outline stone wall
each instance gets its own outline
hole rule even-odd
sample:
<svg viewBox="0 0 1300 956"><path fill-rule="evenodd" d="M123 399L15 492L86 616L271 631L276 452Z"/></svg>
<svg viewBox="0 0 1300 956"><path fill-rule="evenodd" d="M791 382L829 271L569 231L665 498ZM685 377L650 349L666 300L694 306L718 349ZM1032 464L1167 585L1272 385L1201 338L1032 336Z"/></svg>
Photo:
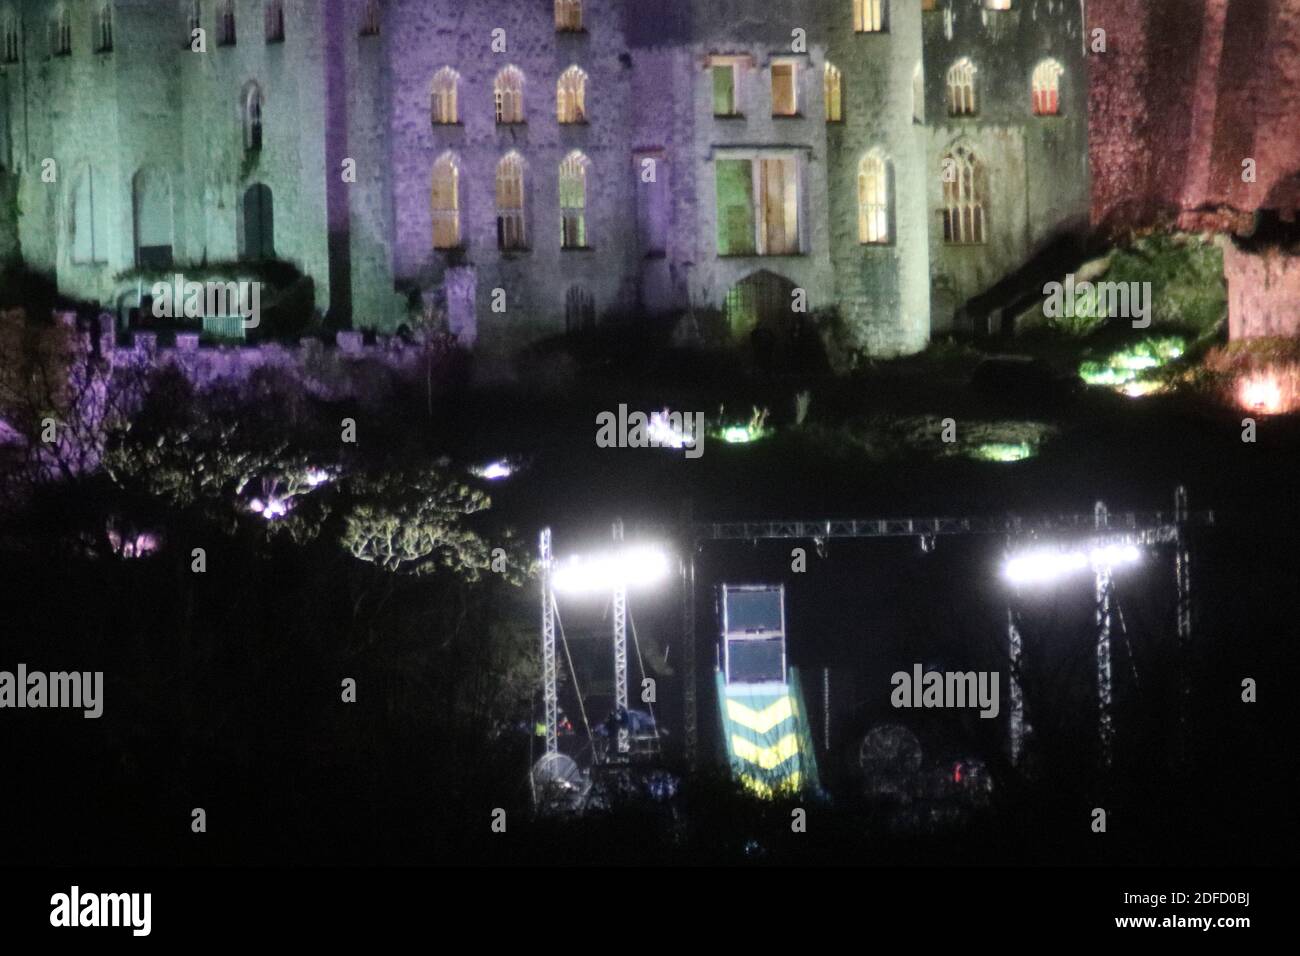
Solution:
<svg viewBox="0 0 1300 956"><path fill-rule="evenodd" d="M1228 284L1229 336L1232 341L1265 337L1300 337L1300 251L1275 247L1258 250L1249 249L1234 241L1224 242L1224 269Z"/></svg>
<svg viewBox="0 0 1300 956"><path fill-rule="evenodd" d="M1063 234L1087 232L1091 179L1086 115L1088 110L1088 65L1083 52L1082 21L1076 4L1065 0L1019 0L1009 11L988 11L981 0L938 0L935 11L924 14L924 113L928 128L927 178L931 270L933 290L932 325L936 331L951 329L955 310L972 297L987 290ZM982 245L945 244L938 212L943 206L942 163L951 150L962 146L971 149L987 175L986 240ZM947 102L947 71L960 57L969 57L976 67L977 112L971 117L949 117ZM1037 116L1032 113L1032 77L1035 67L1049 57L1061 65L1059 116Z"/></svg>
<svg viewBox="0 0 1300 956"><path fill-rule="evenodd" d="M56 275L61 291L113 306L123 286L115 277L135 266L136 192L142 174L165 191L176 264L215 263L241 255L245 189L265 184L275 199L274 251L314 279L319 305L341 324L391 331L408 318L408 303L447 301L467 338L513 346L566 328L568 304L579 291L601 317L724 308L736 285L761 272L801 289L809 311L838 306L858 344L875 354L911 353L949 326L954 308L1002 279L1053 237L1086 221L1088 181L1080 8L1076 0L1017 0L1011 11L987 11L980 0L892 1L885 31L856 34L848 0L585 0L583 32L557 32L551 0L386 0L380 36L358 34L364 0L285 0L285 42L266 42L260 0L236 0L238 43L217 45L215 3L202 3L209 50L196 54L185 44L187 3L176 0L115 0L115 49L107 54L90 50L92 4L73 4L74 55L50 56L45 2L17 0L24 16L22 63L0 67L0 114L20 185L18 235L30 266ZM794 255L718 254L716 161L726 158L798 157L800 248ZM955 248L942 242L940 163L956 142L971 144L989 173L987 242ZM857 172L864 153L881 148L891 164L892 230L887 244L858 242ZM505 253L496 248L496 163L511 149L524 158L528 249ZM449 152L459 159L463 250L432 249L431 177L435 161ZM562 249L558 189L559 162L576 149L590 160L586 207L587 249ZM91 263L70 257L69 205L78 174L93 167L106 241ZM742 78L743 118L713 116L710 56L746 57ZM978 61L979 114L949 121L944 104L947 69L959 55ZM1061 117L1031 116L1030 73L1048 55L1064 64ZM492 79L508 63L524 71L525 124L495 124ZM560 125L556 116L556 80L574 64L587 73L586 123ZM459 124L432 124L429 91L434 73L448 65L460 73ZM240 99L253 81L264 93L264 147L248 156L241 141ZM798 63L799 115L772 116L771 69L778 59ZM827 61L843 75L844 120L827 123L821 85ZM51 157L60 168L58 184L41 183L40 164ZM657 188L641 179L646 159L654 162ZM920 69L920 102L913 101L913 76Z"/></svg>
<svg viewBox="0 0 1300 956"><path fill-rule="evenodd" d="M1300 209L1300 161L1295 152L1295 117L1300 111L1300 0L1092 0L1086 5L1090 28L1106 30L1107 52L1091 56L1090 133L1094 183L1091 219L1097 225L1122 229L1162 221L1179 221L1189 228L1232 226L1219 215L1219 210ZM1243 181L1243 160L1255 160L1255 182Z"/></svg>
<svg viewBox="0 0 1300 956"><path fill-rule="evenodd" d="M364 344L362 332L340 332L333 347L314 339L305 339L295 346L272 343L249 347L201 345L198 334L176 334L174 345L160 347L155 333L138 332L130 336L126 345L117 345L116 334L103 333L98 346L116 372L169 368L177 370L199 391L221 386L243 387L258 375L268 374L299 385L303 394L328 402L354 400L369 404L384 400L393 384L425 375L428 354L422 345L408 344L393 336L379 335L373 344Z"/></svg>

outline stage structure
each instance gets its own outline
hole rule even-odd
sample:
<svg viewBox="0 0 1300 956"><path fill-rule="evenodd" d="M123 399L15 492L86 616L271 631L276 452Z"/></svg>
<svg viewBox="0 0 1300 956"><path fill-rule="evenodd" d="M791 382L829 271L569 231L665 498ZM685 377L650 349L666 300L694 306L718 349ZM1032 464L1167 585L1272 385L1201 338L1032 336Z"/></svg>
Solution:
<svg viewBox="0 0 1300 956"><path fill-rule="evenodd" d="M760 796L770 796L779 792L814 792L820 789L814 747L797 669L787 667L784 589L783 585L723 585L721 589L722 624L721 628L722 664L716 675L717 693L726 749L734 777Z"/></svg>
<svg viewBox="0 0 1300 956"><path fill-rule="evenodd" d="M643 544L625 545L622 519L613 524L614 549L593 554L572 556L558 561L553 554L551 528L543 528L539 536L539 574L541 597L541 637L545 751L534 770L534 777L552 778L558 765L553 756L558 753L558 664L556 634L558 615L557 595L612 597L615 716L620 716L614 741L614 753L621 759L628 759L631 749L628 684L628 591L656 586L669 573L669 560L666 552L656 546ZM583 696L576 684L576 673L572 673L581 708ZM585 708L581 709L583 724L587 724Z"/></svg>
<svg viewBox="0 0 1300 956"><path fill-rule="evenodd" d="M1098 733L1102 763L1109 763L1114 732L1111 710L1110 644L1114 602L1112 577L1116 568L1151 556L1159 548L1173 546L1177 609L1177 634L1180 659L1179 692L1180 749L1185 755L1189 726L1188 656L1193 652L1190 532L1193 527L1214 525L1214 512L1191 513L1185 487L1176 489L1174 511L1112 513L1100 501L1090 514L1065 514L1035 518L1022 516L787 520L698 523L687 521L684 537L691 542L681 569L683 589L683 639L687 657L684 734L687 759L694 764L698 748L698 709L694 692L695 556L711 543L729 541L808 540L821 550L830 539L916 538L925 553L933 550L939 537L956 536L1003 537L1008 558L1007 576L1017 583L1010 568L1016 557L1034 547L1038 558L1049 544L1057 555L1051 566L1055 573L1092 569L1096 599L1096 657L1098 692ZM1019 670L1023 647L1013 596L1008 602L1007 645L1010 666L1009 749L1013 760L1020 759L1026 727Z"/></svg>

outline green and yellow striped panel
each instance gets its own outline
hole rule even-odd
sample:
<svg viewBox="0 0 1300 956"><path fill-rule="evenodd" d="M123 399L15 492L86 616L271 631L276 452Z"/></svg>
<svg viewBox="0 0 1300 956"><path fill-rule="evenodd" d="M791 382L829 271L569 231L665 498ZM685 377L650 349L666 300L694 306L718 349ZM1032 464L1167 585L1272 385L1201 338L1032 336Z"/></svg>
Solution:
<svg viewBox="0 0 1300 956"><path fill-rule="evenodd" d="M779 791L799 791L818 788L815 756L796 671L791 668L786 684L727 684L720 670L716 678L724 735L733 774L754 792L769 797Z"/></svg>

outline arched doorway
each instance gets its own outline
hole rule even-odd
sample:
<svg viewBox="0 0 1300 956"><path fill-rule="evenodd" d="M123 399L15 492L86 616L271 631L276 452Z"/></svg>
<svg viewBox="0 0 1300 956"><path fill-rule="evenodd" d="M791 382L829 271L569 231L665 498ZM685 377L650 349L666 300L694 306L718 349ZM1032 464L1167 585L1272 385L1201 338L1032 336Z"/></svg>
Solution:
<svg viewBox="0 0 1300 956"><path fill-rule="evenodd" d="M173 266L173 207L169 180L165 174L156 170L141 169L133 179L133 205L136 266L147 269L167 269Z"/></svg>
<svg viewBox="0 0 1300 956"><path fill-rule="evenodd" d="M273 195L270 187L260 183L250 186L245 192L242 205L243 221L243 229L241 257L248 260L271 259L275 258L274 239L274 216Z"/></svg>
<svg viewBox="0 0 1300 956"><path fill-rule="evenodd" d="M759 270L737 283L728 291L725 304L727 323L733 339L743 340L760 327L778 338L786 337L795 323L795 286L793 282L767 270Z"/></svg>

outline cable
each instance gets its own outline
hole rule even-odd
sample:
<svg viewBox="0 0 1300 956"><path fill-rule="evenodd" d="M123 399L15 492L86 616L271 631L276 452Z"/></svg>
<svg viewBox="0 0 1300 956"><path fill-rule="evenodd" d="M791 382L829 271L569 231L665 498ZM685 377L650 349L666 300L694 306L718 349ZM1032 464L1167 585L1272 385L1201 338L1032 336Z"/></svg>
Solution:
<svg viewBox="0 0 1300 956"><path fill-rule="evenodd" d="M1118 591L1112 587L1113 603L1119 628L1123 636L1126 652L1135 689L1140 690L1140 684L1130 637L1119 599Z"/></svg>
<svg viewBox="0 0 1300 956"><path fill-rule="evenodd" d="M627 610L628 621L631 628L639 666L644 681L648 676L645 669L635 625L630 606ZM652 701L645 701L649 710L652 719L656 741L660 741L660 735Z"/></svg>
<svg viewBox="0 0 1300 956"><path fill-rule="evenodd" d="M580 688L564 630L557 603L552 594L552 604L558 628L560 632L561 640L569 666L582 719L588 738L588 746L592 748L594 754L594 743L585 708L584 700Z"/></svg>

